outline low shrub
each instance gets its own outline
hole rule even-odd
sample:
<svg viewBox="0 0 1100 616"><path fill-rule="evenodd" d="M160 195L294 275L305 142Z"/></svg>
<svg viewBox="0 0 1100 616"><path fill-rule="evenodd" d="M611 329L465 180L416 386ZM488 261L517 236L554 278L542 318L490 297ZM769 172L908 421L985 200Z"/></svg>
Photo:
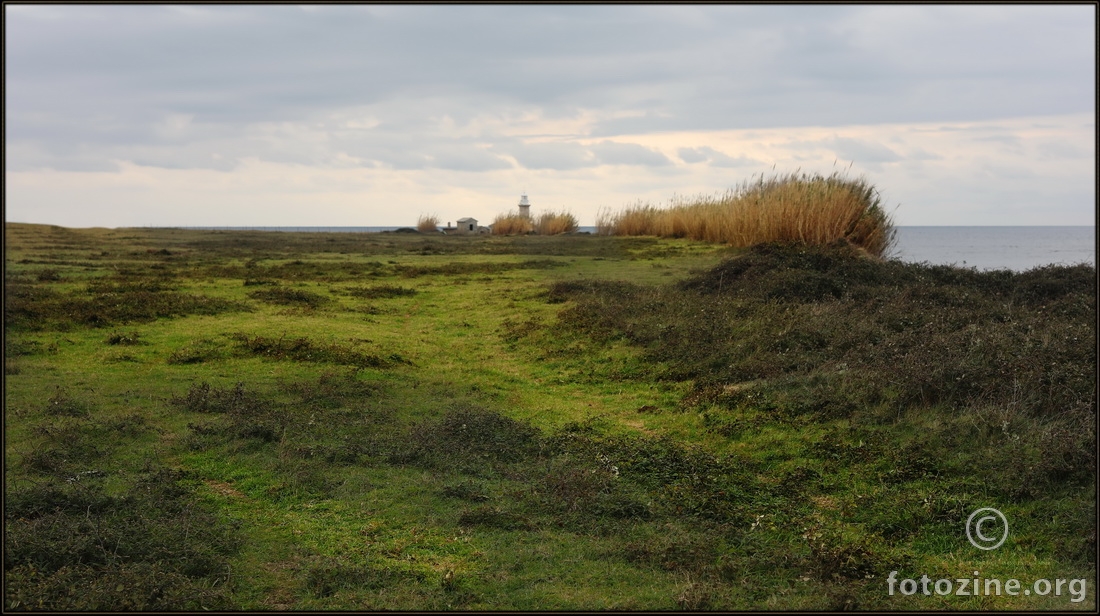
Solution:
<svg viewBox="0 0 1100 616"><path fill-rule="evenodd" d="M54 395L48 398L45 406L43 410L46 415L57 417L61 416L78 417L83 417L88 415L89 407L86 403L70 396L67 391L58 386Z"/></svg>
<svg viewBox="0 0 1100 616"><path fill-rule="evenodd" d="M243 383L238 383L232 388L217 388L203 382L191 386L186 395L171 398L171 403L181 409L189 412L219 414L224 416L224 421L215 425L190 426L193 432L219 433L233 438L256 439L266 442L276 442L283 434L290 417L287 410L269 399L254 392L246 390Z"/></svg>
<svg viewBox="0 0 1100 616"><path fill-rule="evenodd" d="M320 362L350 365L362 368L380 368L409 362L396 353L385 357L363 352L346 345L335 343L317 343L305 337L289 339L284 337L274 338L263 336L254 336L244 333L236 333L229 336L234 341L239 352L268 359L310 362Z"/></svg>
<svg viewBox="0 0 1100 616"><path fill-rule="evenodd" d="M465 510L458 517L458 524L462 526L480 526L504 530L534 531L537 526L528 518L520 514L487 505L483 505Z"/></svg>
<svg viewBox="0 0 1100 616"><path fill-rule="evenodd" d="M1094 436L1096 343L1095 322L1095 269L1089 266L1046 267L1020 273L871 260L844 242L822 247L762 244L677 284L656 288L624 283L558 283L549 290L548 301L567 303L558 315L559 325L597 341L624 340L642 349L641 362L653 371L644 377L691 382L683 407L708 409L708 428L733 438L754 427L724 420L724 415L754 414L778 422L850 419L862 422L895 421L912 408L936 408L947 417L938 426L937 437L951 443L973 409L996 407L1016 409L1018 444L999 443L971 459L973 472L987 473L987 482L1015 498L1044 494L1067 482L1078 485L1094 470L1096 461L1086 445ZM970 453L963 441L946 446Z"/></svg>
<svg viewBox="0 0 1100 616"><path fill-rule="evenodd" d="M520 269L546 269L563 266L561 262L550 259L532 259L519 262L455 262L439 266L399 265L394 265L394 272L407 278L431 275L491 274Z"/></svg>
<svg viewBox="0 0 1100 616"><path fill-rule="evenodd" d="M68 330L77 327L104 327L131 322L146 322L161 318L171 318L189 315L213 315L227 312L249 310L244 304L218 298L160 290L159 287L136 285L90 286L91 298L80 292L62 294L24 285L8 286L5 301L5 326L16 331Z"/></svg>
<svg viewBox="0 0 1100 616"><path fill-rule="evenodd" d="M484 502L490 500L490 498L484 487L476 483L465 481L459 483L445 486L441 489L440 494L445 497L458 499L473 502Z"/></svg>
<svg viewBox="0 0 1100 616"><path fill-rule="evenodd" d="M396 452L393 458L396 462L422 465L437 468L450 468L473 474L489 472L493 463L517 462L537 452L539 431L532 426L475 406L454 405L440 419L421 423L410 428L404 450Z"/></svg>
<svg viewBox="0 0 1100 616"><path fill-rule="evenodd" d="M136 331L124 332L118 331L114 331L109 333L105 341L109 345L137 345L142 344L140 333Z"/></svg>
<svg viewBox="0 0 1100 616"><path fill-rule="evenodd" d="M40 270L36 273L36 279L40 282L53 282L61 280L61 275L56 269L48 268Z"/></svg>
<svg viewBox="0 0 1100 616"><path fill-rule="evenodd" d="M348 369L344 371L324 371L316 381L289 382L281 384L281 389L298 397L302 403L311 408L328 409L335 409L350 406L360 407L366 401L377 397L380 388L376 385L357 379L358 369Z"/></svg>
<svg viewBox="0 0 1100 616"><path fill-rule="evenodd" d="M228 354L224 344L211 339L200 339L191 341L183 347L172 352L166 360L168 364L177 365L197 364L227 358Z"/></svg>
<svg viewBox="0 0 1100 616"><path fill-rule="evenodd" d="M391 285L378 285L370 287L351 288L346 291L351 296L369 299L376 299L402 297L411 296L416 294L418 290L414 289Z"/></svg>
<svg viewBox="0 0 1100 616"><path fill-rule="evenodd" d="M281 287L256 290L248 293L249 298L257 299L271 304L298 307L319 308L331 303L330 299L314 293L306 291Z"/></svg>
<svg viewBox="0 0 1100 616"><path fill-rule="evenodd" d="M194 498L183 474L165 469L138 476L121 496L108 496L97 483L46 483L8 490L5 506L5 608L13 610L68 610L89 611L209 609L232 608L224 583L227 578L226 558L238 549L239 541L234 531Z"/></svg>
<svg viewBox="0 0 1100 616"><path fill-rule="evenodd" d="M310 594L318 598L331 596L342 590L376 590L413 581L419 581L422 576L415 572L391 568L382 563L352 563L343 558L322 557L308 567L305 573L305 585Z"/></svg>

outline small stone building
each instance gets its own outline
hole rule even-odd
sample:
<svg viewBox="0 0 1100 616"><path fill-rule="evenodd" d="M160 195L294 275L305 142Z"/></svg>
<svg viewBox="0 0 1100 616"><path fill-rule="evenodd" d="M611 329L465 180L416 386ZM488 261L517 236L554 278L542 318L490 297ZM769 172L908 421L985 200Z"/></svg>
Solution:
<svg viewBox="0 0 1100 616"><path fill-rule="evenodd" d="M456 223L456 229L454 230L454 234L461 235L471 235L480 233L479 232L478 220L468 217L459 219Z"/></svg>

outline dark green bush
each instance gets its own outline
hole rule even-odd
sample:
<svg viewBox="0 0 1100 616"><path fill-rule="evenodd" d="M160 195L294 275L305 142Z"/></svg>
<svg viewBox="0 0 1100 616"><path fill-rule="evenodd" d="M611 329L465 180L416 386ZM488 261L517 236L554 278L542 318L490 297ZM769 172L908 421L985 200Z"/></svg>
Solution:
<svg viewBox="0 0 1100 616"><path fill-rule="evenodd" d="M249 309L242 304L218 298L167 291L164 286L154 283L138 283L127 285L102 283L90 285L86 293L74 292L65 295L42 288L25 285L8 285L5 300L5 326L14 330L67 330L76 327L105 327L126 322L146 322L161 318L169 318L195 314L210 315Z"/></svg>
<svg viewBox="0 0 1100 616"><path fill-rule="evenodd" d="M531 531L536 529L536 525L526 517L520 514L487 505L484 505L464 510L458 518L458 524L465 526L481 526L505 530L512 530Z"/></svg>
<svg viewBox="0 0 1100 616"><path fill-rule="evenodd" d="M269 359L343 364L366 368L380 368L409 362L397 354L392 354L387 357L362 352L349 346L336 343L317 343L305 337L289 339L284 337L274 338L263 336L254 336L244 333L237 333L230 336L240 352Z"/></svg>
<svg viewBox="0 0 1100 616"><path fill-rule="evenodd" d="M311 292L281 287L257 290L247 293L250 298L257 299L271 304L300 307L319 308L331 303L331 300L325 297Z"/></svg>
<svg viewBox="0 0 1100 616"><path fill-rule="evenodd" d="M567 328L598 342L621 338L643 349L644 377L691 382L691 389L682 401L685 408L719 407L734 414L750 411L777 421L898 418L913 407L941 407L948 417L936 438L951 438L955 420L974 408L994 406L1018 409L1020 421L1029 424L1018 443L984 451L981 463L1010 494L1034 496L1064 481L1081 482L1095 470L1096 459L1086 444L1093 441L1096 385L1095 268L1091 266L1048 266L1020 273L874 260L845 247L803 247L769 244L757 246L679 284L655 289L626 283L560 283L549 289L549 302L572 301L559 314L558 340L539 337L548 345L570 344L560 332ZM708 409L709 427L733 438L750 427L725 420L723 410ZM918 462L900 467L899 474L915 476L932 470Z"/></svg>
<svg viewBox="0 0 1100 616"><path fill-rule="evenodd" d="M45 414L52 416L59 416L80 417L88 415L89 410L88 406L85 402L72 398L63 388L56 388L55 394L48 399L44 409Z"/></svg>
<svg viewBox="0 0 1100 616"><path fill-rule="evenodd" d="M305 587L315 597L321 598L331 596L342 590L375 590L399 584L420 580L421 576L413 572L393 569L380 563L376 564L349 563L345 559L327 557L319 559L317 563L310 565L305 574Z"/></svg>
<svg viewBox="0 0 1100 616"><path fill-rule="evenodd" d="M96 483L53 483L8 490L5 511L5 605L7 609L39 610L159 610L224 609L230 607L224 585L227 575L226 558L240 546L233 530L195 500L181 472L161 470L137 478L123 496L107 496Z"/></svg>
<svg viewBox="0 0 1100 616"><path fill-rule="evenodd" d="M227 352L224 343L209 339L192 340L183 347L172 352L166 360L167 364L178 365L197 364L227 358Z"/></svg>
<svg viewBox="0 0 1100 616"><path fill-rule="evenodd" d="M213 413L223 415L223 420L219 423L191 427L193 432L219 433L232 438L255 439L265 442L274 442L282 436L290 418L288 410L267 398L246 390L243 383L237 383L232 389L211 387L208 383L203 382L192 386L186 395L171 398L172 403L183 410L202 413Z"/></svg>
<svg viewBox="0 0 1100 616"><path fill-rule="evenodd" d="M484 502L490 500L490 498L483 486L467 481L459 483L444 486L440 492L442 496L473 502Z"/></svg>
<svg viewBox="0 0 1100 616"><path fill-rule="evenodd" d="M109 333L105 341L109 345L137 345L142 344L140 337L140 333L136 331L124 332L118 331L114 331Z"/></svg>
<svg viewBox="0 0 1100 616"><path fill-rule="evenodd" d="M369 299L375 299L411 296L417 293L416 289L402 287L391 285L375 285L377 286L353 288L347 290L347 293L352 296Z"/></svg>
<svg viewBox="0 0 1100 616"><path fill-rule="evenodd" d="M394 461L443 468L452 468L472 473L486 472L493 463L516 462L537 453L539 431L532 426L484 409L467 405L455 405L439 420L423 422L410 428L405 447L393 456Z"/></svg>
<svg viewBox="0 0 1100 616"><path fill-rule="evenodd" d="M404 277L409 278L432 275L451 275L485 273L497 273L519 269L545 269L563 266L561 262L549 259L531 260L519 262L454 262L439 266L401 265L395 265L394 269L396 273Z"/></svg>
<svg viewBox="0 0 1100 616"><path fill-rule="evenodd" d="M312 408L332 409L361 404L369 399L375 398L379 392L378 386L355 378L358 370L350 369L342 372L326 371L316 381L283 383L280 388L299 397L303 403Z"/></svg>

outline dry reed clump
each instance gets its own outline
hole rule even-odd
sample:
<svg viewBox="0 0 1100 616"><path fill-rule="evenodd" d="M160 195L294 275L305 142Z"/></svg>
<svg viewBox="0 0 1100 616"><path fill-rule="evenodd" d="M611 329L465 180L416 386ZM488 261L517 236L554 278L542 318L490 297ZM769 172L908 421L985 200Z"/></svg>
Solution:
<svg viewBox="0 0 1100 616"><path fill-rule="evenodd" d="M514 213L510 214L501 214L496 216L491 226L493 235L513 235L530 233L535 230L534 222L529 218Z"/></svg>
<svg viewBox="0 0 1100 616"><path fill-rule="evenodd" d="M421 215L418 219L416 228L419 232L426 233L433 233L438 232L439 218L434 215Z"/></svg>
<svg viewBox="0 0 1100 616"><path fill-rule="evenodd" d="M535 225L535 231L540 235L555 235L565 233L575 232L579 227L576 217L567 212L563 211L558 213L552 212L544 212L539 216Z"/></svg>
<svg viewBox="0 0 1100 616"><path fill-rule="evenodd" d="M663 237L680 237L744 247L764 242L775 242L825 245L843 238L874 256L884 256L893 245L895 233L891 217L884 211L878 191L863 178L851 179L836 173L828 177L797 173L749 181L718 196L702 196L691 199L674 199L667 208L639 203L618 212L601 212L597 219L597 233L605 235L651 235Z"/></svg>
<svg viewBox="0 0 1100 616"><path fill-rule="evenodd" d="M515 213L498 215L492 224L492 232L496 235L511 235L535 233L541 235L555 235L577 231L579 224L575 216L567 212L544 212L536 219L525 217Z"/></svg>

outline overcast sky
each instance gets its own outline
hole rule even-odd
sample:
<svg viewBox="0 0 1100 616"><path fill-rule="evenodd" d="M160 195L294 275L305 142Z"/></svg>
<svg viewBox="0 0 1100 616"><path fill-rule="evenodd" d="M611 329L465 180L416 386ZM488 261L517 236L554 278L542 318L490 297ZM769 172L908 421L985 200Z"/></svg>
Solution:
<svg viewBox="0 0 1100 616"><path fill-rule="evenodd" d="M846 171L876 184L900 225L1095 225L1096 193L1096 9L1094 5L1032 6L653 6L565 6L5 5L5 219L68 226L377 226L414 224L419 214L437 214L443 222L471 215L486 224L528 192L533 211L566 209L591 226L599 209L722 191L761 174Z"/></svg>

